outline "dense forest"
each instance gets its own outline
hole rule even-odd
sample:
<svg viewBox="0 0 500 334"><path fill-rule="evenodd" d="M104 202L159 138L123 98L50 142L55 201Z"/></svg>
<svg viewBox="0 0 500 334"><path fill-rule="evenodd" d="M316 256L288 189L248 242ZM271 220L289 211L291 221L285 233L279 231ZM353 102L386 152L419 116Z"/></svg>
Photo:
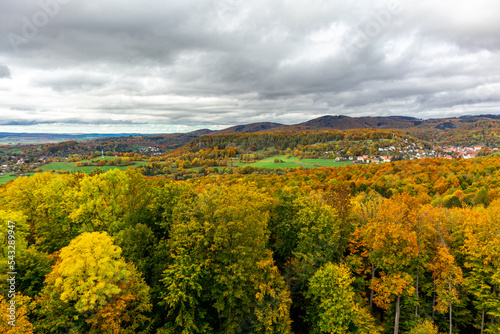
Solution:
<svg viewBox="0 0 500 334"><path fill-rule="evenodd" d="M21 177L0 188L1 233L4 246L15 242L15 255L2 248L2 268L15 268L16 332L21 333L413 333L497 333L500 329L499 223L500 203L500 157L464 160L427 159L343 167L296 170L266 175L240 173L216 175L180 181L145 176L133 168L90 174L76 173L66 174L38 173L30 177ZM3 284L0 302L5 311L9 305L9 287ZM6 317L0 319L1 332L7 332L11 328ZM9 278L5 270L2 280Z"/></svg>

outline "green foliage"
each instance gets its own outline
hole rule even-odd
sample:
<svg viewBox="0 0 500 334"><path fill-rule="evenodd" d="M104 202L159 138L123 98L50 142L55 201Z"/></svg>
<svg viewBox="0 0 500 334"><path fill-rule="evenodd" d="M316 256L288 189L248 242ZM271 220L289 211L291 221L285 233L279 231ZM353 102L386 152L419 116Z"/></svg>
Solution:
<svg viewBox="0 0 500 334"><path fill-rule="evenodd" d="M138 224L134 226L130 226L119 232L115 238L115 243L123 250L122 255L127 262L132 262L141 273L150 273L154 264L151 260L152 255L153 256L157 240L152 230L146 225L142 224Z"/></svg>
<svg viewBox="0 0 500 334"><path fill-rule="evenodd" d="M474 203L479 204L487 205L491 201L489 200L488 191L484 188L482 188L476 193L474 199Z"/></svg>
<svg viewBox="0 0 500 334"><path fill-rule="evenodd" d="M348 268L344 265L336 265L328 262L326 265L316 272L310 281L309 288L309 294L314 302L314 307L310 312L312 319L312 333L378 333L379 331L375 325L373 320L355 301L355 295L354 290L351 285L354 280Z"/></svg>
<svg viewBox="0 0 500 334"><path fill-rule="evenodd" d="M443 206L447 208L455 208L453 207L461 208L462 206L462 204L460 200L457 196L453 195L454 196L445 197L443 200Z"/></svg>
<svg viewBox="0 0 500 334"><path fill-rule="evenodd" d="M499 259L500 257L500 238L498 232L500 207L500 203L497 199L486 209L482 208L475 212L469 212L469 222L465 234L465 241L462 248L465 254L465 261L464 265L467 270L464 279L466 285L470 292L474 297L473 303L481 315L475 324L476 328L483 328L488 332L494 332L498 331L499 327L495 322L487 323L485 317L492 318L500 317L500 294L497 287L500 287L500 278L498 274L500 267Z"/></svg>
<svg viewBox="0 0 500 334"><path fill-rule="evenodd" d="M54 262L53 258L45 253L39 251L33 246L27 249L18 257L17 272L18 274L16 278L17 286L15 287L25 295L33 298L42 290L44 281L47 274L51 272Z"/></svg>
<svg viewBox="0 0 500 334"><path fill-rule="evenodd" d="M160 333L181 333L183 334L208 332L212 330L207 320L205 320L206 312L200 305L202 298L202 285L203 275L207 273L203 269L203 264L195 264L185 251L179 249L180 255L174 257L173 263L165 272L163 281L166 289L164 299L165 303L168 307L168 317L172 319L160 331Z"/></svg>
<svg viewBox="0 0 500 334"><path fill-rule="evenodd" d="M322 194L317 193L310 195L306 198L299 199L297 205L300 208L295 217L296 221L295 225L299 226L297 247L293 253L298 261L297 265L300 273L308 278L325 263L338 261L340 257L340 224L337 211L329 205L325 203L322 198Z"/></svg>
<svg viewBox="0 0 500 334"><path fill-rule="evenodd" d="M273 256L279 269L285 271L285 265L291 261L298 242L298 234L300 227L297 223L296 216L299 209L297 199L301 193L299 187L287 187L276 189L275 199L272 203L268 226L270 233L269 242L269 246L273 253Z"/></svg>
<svg viewBox="0 0 500 334"><path fill-rule="evenodd" d="M177 254L176 261L182 261L171 270L167 270L165 279L169 287L176 286L190 286L189 290L183 289L183 294L189 293L189 297L184 297L179 302L177 290L170 288L165 296L167 301L180 303L166 327L174 328L180 323L185 331L191 322L183 320L185 314L190 314L189 319L193 319L195 311L185 309L206 300L213 306L207 309L211 328L229 333L236 333L250 330L260 333L288 333L290 326L288 311L290 301L283 280L274 267L271 255L266 249L268 235L266 222L268 218L266 213L270 199L250 185L234 185L230 187L212 187L198 194L188 194L178 205L169 243L172 253ZM178 275L179 272L198 273L206 272L206 279L199 282L190 283L193 275ZM205 292L202 297L198 296L200 288L198 283ZM185 268L174 269L182 264ZM193 277L199 279L199 273Z"/></svg>

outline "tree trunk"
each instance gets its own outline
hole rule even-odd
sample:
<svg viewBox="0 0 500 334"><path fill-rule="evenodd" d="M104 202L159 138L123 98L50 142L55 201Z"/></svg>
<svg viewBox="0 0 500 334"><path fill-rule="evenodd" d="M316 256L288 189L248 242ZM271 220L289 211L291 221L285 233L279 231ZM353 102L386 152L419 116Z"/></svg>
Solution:
<svg viewBox="0 0 500 334"><path fill-rule="evenodd" d="M452 334L452 305L450 301L449 306L449 334Z"/></svg>
<svg viewBox="0 0 500 334"><path fill-rule="evenodd" d="M399 326L400 308L400 296L397 297L396 306L396 314L395 321L394 334L398 334L399 330Z"/></svg>
<svg viewBox="0 0 500 334"><path fill-rule="evenodd" d="M415 317L418 317L419 294L419 275L420 255L420 221L418 221L417 230L417 268L416 287L416 302L415 313Z"/></svg>
<svg viewBox="0 0 500 334"><path fill-rule="evenodd" d="M373 311L373 301L374 291L375 290L371 289L370 294L370 310Z"/></svg>
<svg viewBox="0 0 500 334"><path fill-rule="evenodd" d="M495 323L495 316L492 315L491 318L491 325L493 326ZM493 294L497 293L496 292L496 285L493 285Z"/></svg>
<svg viewBox="0 0 500 334"><path fill-rule="evenodd" d="M435 307L436 297L436 293L435 278L433 281L433 294L432 311L432 316L433 322L435 319Z"/></svg>
<svg viewBox="0 0 500 334"><path fill-rule="evenodd" d="M419 267L417 267L416 287L416 304L417 302L415 309L415 317L418 317L418 310L419 296L418 292L419 286Z"/></svg>
<svg viewBox="0 0 500 334"><path fill-rule="evenodd" d="M484 330L484 325L485 315L485 311L483 308L482 313L482 317L481 330L481 334L483 334Z"/></svg>
<svg viewBox="0 0 500 334"><path fill-rule="evenodd" d="M449 306L449 333L452 334L452 304L450 299ZM449 275L450 279L449 280L449 289L450 295L451 297L452 288L451 283L452 279L451 272Z"/></svg>
<svg viewBox="0 0 500 334"><path fill-rule="evenodd" d="M370 289L370 310L373 311L373 302L374 290L372 289ZM372 269L372 278L371 276L372 281L373 281L375 274L376 269L373 263L371 263Z"/></svg>

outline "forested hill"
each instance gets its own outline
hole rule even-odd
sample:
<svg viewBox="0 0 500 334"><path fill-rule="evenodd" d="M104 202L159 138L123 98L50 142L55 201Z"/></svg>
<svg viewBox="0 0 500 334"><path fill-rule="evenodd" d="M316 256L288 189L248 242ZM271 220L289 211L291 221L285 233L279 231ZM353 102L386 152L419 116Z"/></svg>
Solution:
<svg viewBox="0 0 500 334"><path fill-rule="evenodd" d="M308 131L361 129L400 130L419 139L430 141L442 145L448 145L459 144L465 146L479 143L478 141L472 142L473 137L479 134L482 138L492 133L500 137L500 115L479 115L475 116L464 116L455 118L421 119L403 116L371 117L325 116L297 124L287 125L276 123L252 123L230 127L222 130L207 132L194 132L182 136L174 135L178 140L179 145L187 144L189 139L194 139L202 135L213 135L237 133L289 132ZM488 141L484 140L483 145L491 145Z"/></svg>
<svg viewBox="0 0 500 334"><path fill-rule="evenodd" d="M254 123L243 125L239 125L231 127L221 130L212 132L213 134L217 134L240 133L248 133L264 131L273 131L283 126L283 124L267 122L262 122L258 123Z"/></svg>
<svg viewBox="0 0 500 334"><path fill-rule="evenodd" d="M382 128L387 129L400 129L414 127L421 124L421 120L415 118L398 116L392 117L358 117L360 118L345 116L324 116L308 121L293 125L283 126L274 130L296 131L299 130L315 130L338 129L342 130L353 129L361 129L365 128L378 129Z"/></svg>
<svg viewBox="0 0 500 334"><path fill-rule="evenodd" d="M476 116L466 116L455 118L428 119L426 120L403 116L373 117L325 116L304 122L290 125L268 122L252 123L234 126L215 131L204 129L187 133L173 134L145 135L140 137L146 141L173 148L178 148L201 136L209 135L214 136L224 134L238 134L280 132L293 132L360 129L385 130L399 130L416 138L442 145L447 144L459 144L465 146L474 144L493 145L486 138L490 133L500 136L500 116L494 115L480 115ZM478 135L486 139L481 141Z"/></svg>
<svg viewBox="0 0 500 334"><path fill-rule="evenodd" d="M295 131L302 131L329 130L336 129L340 130L357 129L402 129L414 131L429 131L440 130L482 128L498 127L500 118L500 115L488 115L466 116L450 118L428 119L421 119L404 116L368 117L333 116L329 115L296 124L286 125L275 123L253 123L245 125L234 126L223 130L215 131L211 134L243 133L256 132Z"/></svg>
<svg viewBox="0 0 500 334"><path fill-rule="evenodd" d="M0 133L0 142L9 143L36 143L69 140L81 140L91 138L102 138L95 140L99 143L110 141L112 136L119 141L128 141L132 140L161 145L171 148L178 148L203 135L213 135L237 133L276 132L286 132L332 130L367 129L375 129L388 130L393 129L400 130L420 139L437 142L437 144L450 143L457 140L458 133L475 135L480 132L497 132L500 128L500 115L479 115L475 116L463 116L458 118L420 119L404 116L370 117L328 116L324 116L304 122L290 125L268 122L253 123L234 126L219 130L202 129L186 133L144 135L134 134L83 134L79 135L65 134L6 133ZM464 137L458 139L463 141Z"/></svg>

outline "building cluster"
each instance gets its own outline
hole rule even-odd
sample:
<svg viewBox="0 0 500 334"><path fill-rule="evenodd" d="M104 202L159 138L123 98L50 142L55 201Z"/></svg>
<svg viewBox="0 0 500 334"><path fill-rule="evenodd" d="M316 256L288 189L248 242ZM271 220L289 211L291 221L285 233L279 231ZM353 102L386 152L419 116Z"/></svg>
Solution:
<svg viewBox="0 0 500 334"><path fill-rule="evenodd" d="M147 147L139 148L139 153L142 154L148 153L152 156L161 156L162 154L162 153L158 147L151 146Z"/></svg>
<svg viewBox="0 0 500 334"><path fill-rule="evenodd" d="M475 158L477 154L483 147L479 145L475 145L477 146L469 147L455 147L451 146L445 147L442 148L443 152L445 153L447 158L457 157L466 159ZM499 149L495 147L490 150L497 153Z"/></svg>
<svg viewBox="0 0 500 334"><path fill-rule="evenodd" d="M393 161L397 156L397 159L411 160L415 159L432 158L441 158L450 159L457 158L468 159L475 158L479 151L483 150L482 146L478 145L471 147L458 147L451 146L443 147L437 146L430 149L426 149L416 144L412 144L405 147L396 147L392 146L383 148L379 148L379 155L363 155L359 156L337 157L336 161L353 161L359 163L381 163ZM495 147L490 150L497 153L500 150Z"/></svg>
<svg viewBox="0 0 500 334"><path fill-rule="evenodd" d="M25 161L24 157L19 159L6 163L1 164L0 172L0 176L4 175L8 173L22 173L30 171L33 171L38 168L45 163L45 160L40 159L39 161Z"/></svg>

